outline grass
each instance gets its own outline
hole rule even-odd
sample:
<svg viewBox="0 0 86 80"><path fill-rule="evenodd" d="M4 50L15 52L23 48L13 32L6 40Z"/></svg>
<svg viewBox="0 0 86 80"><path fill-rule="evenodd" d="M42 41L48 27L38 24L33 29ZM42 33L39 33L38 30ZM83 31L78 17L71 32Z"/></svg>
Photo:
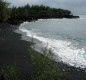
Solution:
<svg viewBox="0 0 86 80"><path fill-rule="evenodd" d="M33 68L31 75L31 79L28 80L66 80L65 77L67 76L67 72L63 70L64 69L59 66L61 65L59 65L54 61L52 60L53 56L53 52L52 49L47 49L47 45L44 50L42 50L41 54L38 52L34 50L35 46L34 47L35 43L31 42L30 41L29 46L28 52L31 58L32 66L32 70ZM0 69L0 80L17 80L17 73L16 66L14 65L3 65L5 66L1 66Z"/></svg>
<svg viewBox="0 0 86 80"><path fill-rule="evenodd" d="M65 78L67 74L67 72L66 72L62 69L60 67L56 62L52 60L53 55L53 51L51 49L47 49L47 47L45 47L45 48L42 52L42 54L39 53L35 51L30 47L29 48L29 53L30 53L33 66L33 69L32 80L63 80L64 79L65 80Z"/></svg>
<svg viewBox="0 0 86 80"><path fill-rule="evenodd" d="M4 65L4 66L0 68L0 77L1 75L0 80L17 80L17 74L16 67L13 65Z"/></svg>

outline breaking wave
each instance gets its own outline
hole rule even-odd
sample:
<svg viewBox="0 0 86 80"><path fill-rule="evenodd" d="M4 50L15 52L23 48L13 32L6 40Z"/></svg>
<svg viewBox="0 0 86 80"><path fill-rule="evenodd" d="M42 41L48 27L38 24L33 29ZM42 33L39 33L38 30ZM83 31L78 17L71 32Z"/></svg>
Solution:
<svg viewBox="0 0 86 80"><path fill-rule="evenodd" d="M82 68L86 68L86 54L85 56L86 52L84 48L78 48L74 46L72 42L64 40L59 40L47 38L40 36L36 35L38 34L33 32L33 31L25 29L26 28L21 28L20 26L20 29L21 31L26 33L27 36L32 37L33 34L33 38L34 38L42 42L42 43L45 47L48 42L48 48L51 48L53 51L55 55L59 56L61 60L59 60L69 65Z"/></svg>

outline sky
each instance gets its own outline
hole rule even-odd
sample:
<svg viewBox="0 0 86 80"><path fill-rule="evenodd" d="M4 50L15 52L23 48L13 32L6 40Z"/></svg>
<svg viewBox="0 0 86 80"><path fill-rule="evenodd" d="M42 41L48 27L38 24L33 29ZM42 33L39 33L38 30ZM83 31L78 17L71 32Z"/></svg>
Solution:
<svg viewBox="0 0 86 80"><path fill-rule="evenodd" d="M41 5L41 4L52 7L57 8L68 9L69 10L74 14L78 14L78 15L82 14L86 14L86 0L4 0L12 4L9 5L14 6L18 6L16 7L21 6L26 4L33 5Z"/></svg>

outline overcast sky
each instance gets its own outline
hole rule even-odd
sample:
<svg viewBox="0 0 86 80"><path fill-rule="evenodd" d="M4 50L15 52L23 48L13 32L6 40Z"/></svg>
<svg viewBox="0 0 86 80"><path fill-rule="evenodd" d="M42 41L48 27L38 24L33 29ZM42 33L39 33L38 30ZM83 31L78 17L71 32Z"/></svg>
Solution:
<svg viewBox="0 0 86 80"><path fill-rule="evenodd" d="M34 4L39 4L40 5L41 4L46 5L51 7L60 8L71 10L73 13L74 14L86 14L86 0L5 0L11 3L11 6L21 6L27 4L33 5Z"/></svg>

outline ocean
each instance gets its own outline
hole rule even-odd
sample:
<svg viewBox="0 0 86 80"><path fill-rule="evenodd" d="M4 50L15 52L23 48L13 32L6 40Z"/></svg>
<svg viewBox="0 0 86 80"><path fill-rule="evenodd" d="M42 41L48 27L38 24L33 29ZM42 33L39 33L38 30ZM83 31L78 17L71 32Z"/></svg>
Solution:
<svg viewBox="0 0 86 80"><path fill-rule="evenodd" d="M80 18L78 19L65 19L67 18L61 19L40 19L36 21L30 22L26 22L22 23L19 27L19 31L20 30L25 33L26 33L26 36L29 37L34 38L35 41L35 39L39 42L35 44L38 44L41 48L41 46L46 47L47 45L48 49L52 49L53 53L55 56L55 60L56 62L59 58L59 62L60 61L68 65L73 66L79 68L86 68L86 15L80 15Z"/></svg>

